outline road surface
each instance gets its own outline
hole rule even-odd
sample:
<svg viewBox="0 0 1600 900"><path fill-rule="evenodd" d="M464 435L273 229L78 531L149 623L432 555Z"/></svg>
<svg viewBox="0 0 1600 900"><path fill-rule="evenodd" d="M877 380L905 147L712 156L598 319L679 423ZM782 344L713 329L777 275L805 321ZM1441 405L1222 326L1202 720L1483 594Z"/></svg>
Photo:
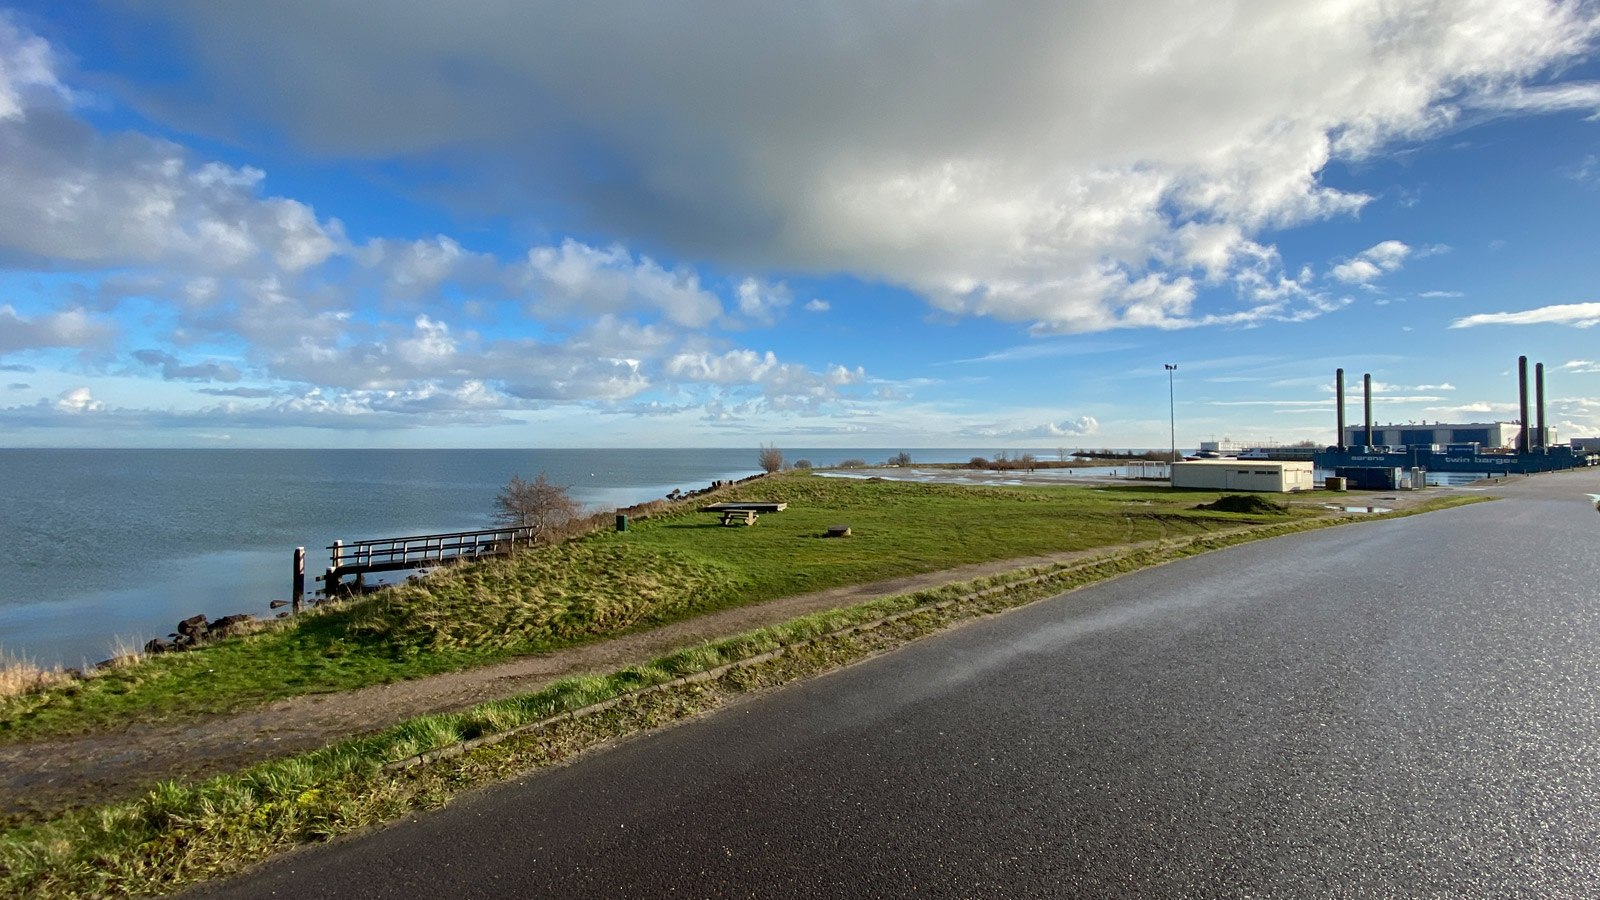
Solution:
<svg viewBox="0 0 1600 900"><path fill-rule="evenodd" d="M1505 500L1400 520L1378 521L1242 546L1119 579L982 622L591 757L581 763L477 794L417 820L286 858L211 891L226 897L615 897L1452 896L1600 897L1600 519L1588 494L1600 494L1600 472L1526 478L1503 490Z"/></svg>

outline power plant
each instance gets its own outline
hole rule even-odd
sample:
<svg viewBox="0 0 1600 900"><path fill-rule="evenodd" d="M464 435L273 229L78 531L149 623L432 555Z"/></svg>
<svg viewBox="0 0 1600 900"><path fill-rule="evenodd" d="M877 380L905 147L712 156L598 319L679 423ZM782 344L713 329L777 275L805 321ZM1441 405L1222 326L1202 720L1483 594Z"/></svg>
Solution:
<svg viewBox="0 0 1600 900"><path fill-rule="evenodd" d="M1525 474L1600 465L1600 453L1556 444L1554 430L1546 426L1544 367L1541 362L1535 366L1535 427L1531 427L1527 356L1518 359L1519 420L1515 423L1418 424L1377 426L1373 424L1371 374L1363 375L1364 425L1346 427L1344 369L1336 369L1337 443L1311 454L1317 466L1324 469L1423 469L1428 471L1500 474ZM1274 454L1269 450L1260 455L1270 458Z"/></svg>

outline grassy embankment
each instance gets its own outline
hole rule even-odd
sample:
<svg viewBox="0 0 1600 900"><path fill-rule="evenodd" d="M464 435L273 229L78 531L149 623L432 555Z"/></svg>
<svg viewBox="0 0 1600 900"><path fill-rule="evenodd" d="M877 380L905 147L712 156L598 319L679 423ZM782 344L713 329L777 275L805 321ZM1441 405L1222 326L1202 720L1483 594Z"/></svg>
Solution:
<svg viewBox="0 0 1600 900"><path fill-rule="evenodd" d="M0 742L116 726L120 723L218 713L297 694L344 690L483 664L678 620L713 610L806 592L977 563L1206 532L1265 520L1193 509L1217 495L1148 488L986 488L865 481L789 475L758 480L738 488L739 499L787 500L789 511L764 516L754 528L722 528L713 515L690 511L640 523L628 534L603 533L509 558L448 568L428 578L344 604L330 605L261 633L188 653L159 656L82 681L0 700ZM844 540L821 537L828 525L850 523L856 534ZM1293 515L1314 517L1319 511L1299 508Z"/></svg>
<svg viewBox="0 0 1600 900"><path fill-rule="evenodd" d="M462 713L420 717L383 732L196 784L164 783L139 799L68 813L51 821L0 832L0 893L44 897L160 892L247 867L276 851L350 832L421 809L440 805L462 790L562 762L619 737L684 719L748 693L827 671L971 619L1140 568L1242 542L1323 527L1333 520L1278 516L1276 524L1180 538L1146 548L893 597L813 616L678 652L610 675L569 679L538 692L488 703ZM1479 499L1456 497L1420 506L1413 513Z"/></svg>

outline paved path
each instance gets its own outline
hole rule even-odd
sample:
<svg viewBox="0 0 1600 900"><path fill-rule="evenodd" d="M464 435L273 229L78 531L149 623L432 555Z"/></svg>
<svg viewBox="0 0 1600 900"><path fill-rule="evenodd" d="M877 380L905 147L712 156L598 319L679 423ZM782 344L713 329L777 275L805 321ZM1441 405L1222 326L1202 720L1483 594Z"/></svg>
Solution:
<svg viewBox="0 0 1600 900"><path fill-rule="evenodd" d="M997 896L1596 896L1600 879L1600 523L1588 493L1600 494L1600 472L1530 478L1506 489L1507 501L1251 544L1150 570L997 617L597 755L573 766L477 794L418 820L289 857L215 891L224 897Z"/></svg>

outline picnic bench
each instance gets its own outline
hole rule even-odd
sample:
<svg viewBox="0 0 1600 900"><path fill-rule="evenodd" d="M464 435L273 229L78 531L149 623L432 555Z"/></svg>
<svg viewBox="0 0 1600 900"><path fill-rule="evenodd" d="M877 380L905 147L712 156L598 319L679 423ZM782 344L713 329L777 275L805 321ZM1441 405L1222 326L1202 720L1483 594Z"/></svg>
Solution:
<svg viewBox="0 0 1600 900"><path fill-rule="evenodd" d="M756 524L758 516L757 511L750 509L729 509L722 511L721 525L726 526L740 525L749 526Z"/></svg>

